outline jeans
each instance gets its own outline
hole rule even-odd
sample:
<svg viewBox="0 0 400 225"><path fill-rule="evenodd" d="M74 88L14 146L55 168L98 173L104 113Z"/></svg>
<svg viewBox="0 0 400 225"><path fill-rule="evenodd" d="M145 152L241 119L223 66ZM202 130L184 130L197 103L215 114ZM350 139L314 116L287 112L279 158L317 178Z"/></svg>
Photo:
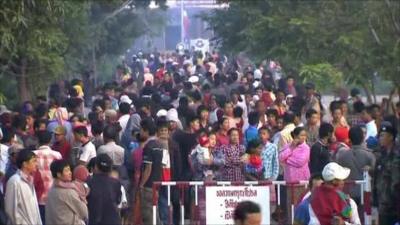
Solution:
<svg viewBox="0 0 400 225"><path fill-rule="evenodd" d="M170 224L169 221L169 216L168 197L168 190L166 186L161 186L163 187L160 187L158 199L158 206L159 214L161 222L165 225Z"/></svg>

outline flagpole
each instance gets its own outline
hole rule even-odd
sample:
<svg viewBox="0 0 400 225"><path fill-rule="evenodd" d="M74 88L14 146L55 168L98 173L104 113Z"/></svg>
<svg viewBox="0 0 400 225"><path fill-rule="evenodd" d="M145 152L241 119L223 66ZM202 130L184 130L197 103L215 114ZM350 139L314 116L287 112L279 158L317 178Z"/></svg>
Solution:
<svg viewBox="0 0 400 225"><path fill-rule="evenodd" d="M181 0L180 8L181 18L181 43L184 43L184 15L183 4L183 0Z"/></svg>

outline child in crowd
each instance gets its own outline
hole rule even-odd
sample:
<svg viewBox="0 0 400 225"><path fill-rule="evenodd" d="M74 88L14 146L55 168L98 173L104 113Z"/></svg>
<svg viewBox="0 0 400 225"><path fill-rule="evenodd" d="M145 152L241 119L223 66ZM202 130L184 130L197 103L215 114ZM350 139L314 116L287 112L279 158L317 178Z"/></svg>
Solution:
<svg viewBox="0 0 400 225"><path fill-rule="evenodd" d="M263 164L261 156L262 148L262 142L258 139L252 139L248 144L247 148L246 153L243 157L247 159L247 164L246 162L245 169L246 179L255 181L260 180L262 179L263 175Z"/></svg>
<svg viewBox="0 0 400 225"><path fill-rule="evenodd" d="M194 153L196 154L196 158L199 164L200 164L209 168L208 166L212 163L212 157L209 150L209 139L207 135L202 135L198 140L199 144L195 147L195 149ZM204 171L203 169L204 176L206 180L212 180L213 178L213 173L211 169L205 169Z"/></svg>

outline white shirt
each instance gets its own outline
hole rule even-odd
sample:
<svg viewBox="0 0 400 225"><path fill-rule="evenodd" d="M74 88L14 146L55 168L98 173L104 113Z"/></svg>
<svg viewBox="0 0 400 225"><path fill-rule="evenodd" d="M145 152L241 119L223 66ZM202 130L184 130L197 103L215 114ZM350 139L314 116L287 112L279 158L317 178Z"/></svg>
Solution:
<svg viewBox="0 0 400 225"><path fill-rule="evenodd" d="M2 173L4 175L6 171L6 167L9 160L9 156L8 152L9 146L2 144L0 144L0 173Z"/></svg>
<svg viewBox="0 0 400 225"><path fill-rule="evenodd" d="M80 151L79 154L79 160L84 162L87 163L93 158L96 157L96 149L94 145L90 140L89 142L82 146Z"/></svg>
<svg viewBox="0 0 400 225"><path fill-rule="evenodd" d="M119 134L120 138L121 138L123 133L126 129L127 124L130 118L130 115L128 114L124 114L126 115L122 115L118 120L119 123L122 129L121 130Z"/></svg>
<svg viewBox="0 0 400 225"><path fill-rule="evenodd" d="M17 173L12 176L7 183L7 186L5 196L5 210L11 220L12 224L22 224L26 225L30 224L41 225L42 223L39 211L38 203L33 183L27 182L22 176L22 172L18 169Z"/></svg>
<svg viewBox="0 0 400 225"><path fill-rule="evenodd" d="M366 140L370 137L376 137L378 133L377 128L375 121L376 120L372 120L366 124L366 135L365 140Z"/></svg>

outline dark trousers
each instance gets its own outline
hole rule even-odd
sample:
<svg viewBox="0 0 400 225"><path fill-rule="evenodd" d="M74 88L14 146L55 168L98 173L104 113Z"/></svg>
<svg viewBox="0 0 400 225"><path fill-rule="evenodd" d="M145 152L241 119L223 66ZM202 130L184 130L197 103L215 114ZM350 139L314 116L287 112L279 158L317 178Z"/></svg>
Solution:
<svg viewBox="0 0 400 225"><path fill-rule="evenodd" d="M385 212L386 213L380 212L379 213L379 225L394 225L397 221L398 223L396 214L389 214Z"/></svg>
<svg viewBox="0 0 400 225"><path fill-rule="evenodd" d="M39 205L39 211L42 222L43 225L45 225L45 205Z"/></svg>

